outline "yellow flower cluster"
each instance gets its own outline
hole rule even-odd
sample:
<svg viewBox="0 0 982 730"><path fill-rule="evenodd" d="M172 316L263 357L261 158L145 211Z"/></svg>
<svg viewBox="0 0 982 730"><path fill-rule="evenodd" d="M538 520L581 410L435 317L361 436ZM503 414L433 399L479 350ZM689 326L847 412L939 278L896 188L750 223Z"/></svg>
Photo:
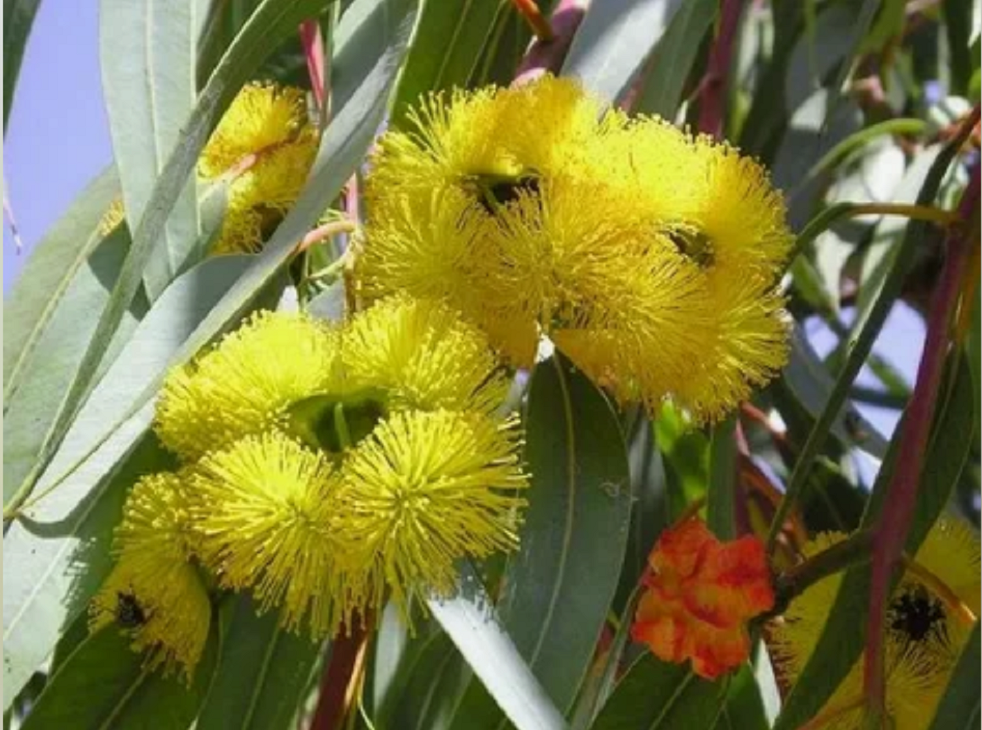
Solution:
<svg viewBox="0 0 982 730"><path fill-rule="evenodd" d="M896 730L924 730L929 727L939 702L980 611L980 556L978 538L962 523L944 517L934 525L892 595L888 610L885 655L887 678L887 711ZM783 617L770 623L769 642L779 671L789 683L796 680L814 650L841 583L841 574L835 574L814 584L792 602ZM865 727L862 660L861 656L821 712L822 726L831 730L856 730ZM809 557L846 538L842 533L823 533L804 547Z"/></svg>
<svg viewBox="0 0 982 730"><path fill-rule="evenodd" d="M515 365L531 365L541 336L548 336L573 362L622 401L641 400L653 411L668 396L687 408L697 420L716 420L782 368L787 351L787 323L776 284L791 242L781 195L772 188L760 164L707 137L687 135L657 118L632 118L604 107L572 81L547 76L521 87L434 95L411 118L414 129L384 134L373 157L367 195L371 218L357 263L362 295L369 299L398 291L448 301L488 333L493 345Z"/></svg>
<svg viewBox="0 0 982 730"><path fill-rule="evenodd" d="M518 420L496 415L509 388L484 334L442 303L393 295L335 326L299 314L260 312L191 363L169 373L157 404L155 430L161 441L183 461L181 472L144 477L131 492L116 538L117 565L92 605L94 629L114 621L134 636L134 648L154 647L155 655L193 671L206 638L211 608L199 570L220 590L251 591L263 610L278 609L283 627L322 638L378 614L390 598L408 615L410 604L430 594L446 595L454 587L454 562L516 548L527 479L520 462Z"/></svg>
<svg viewBox="0 0 982 730"><path fill-rule="evenodd" d="M316 153L318 141L316 127L309 122L304 92L296 88L282 88L267 84L252 83L244 87L233 101L206 145L198 164L198 179L202 189L223 180L228 182L226 211L221 230L210 250L216 254L257 251L298 197ZM106 212L99 226L101 234L106 235L122 222L124 214L123 202L117 198Z"/></svg>

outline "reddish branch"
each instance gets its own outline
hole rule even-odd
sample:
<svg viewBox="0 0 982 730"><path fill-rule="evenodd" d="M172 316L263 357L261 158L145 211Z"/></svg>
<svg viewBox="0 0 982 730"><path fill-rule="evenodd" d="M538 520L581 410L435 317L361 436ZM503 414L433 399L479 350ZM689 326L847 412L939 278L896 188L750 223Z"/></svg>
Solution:
<svg viewBox="0 0 982 730"><path fill-rule="evenodd" d="M726 81L731 62L732 53L742 9L742 0L721 0L721 18L718 33L709 54L706 74L700 85L699 96L699 114L698 127L699 131L718 138L722 136L726 97Z"/></svg>
<svg viewBox="0 0 982 730"><path fill-rule="evenodd" d="M299 33L303 48L312 90L319 112L323 111L325 102L324 94L325 84L324 61L324 46L323 39L318 21L314 18L303 21L300 26Z"/></svg>
<svg viewBox="0 0 982 730"><path fill-rule="evenodd" d="M897 461L886 504L877 524L871 570L871 583L864 671L864 685L866 700L871 710L882 714L885 706L884 633L888 595L892 574L900 559L914 515L918 484L922 474L924 457L931 429L937 398L951 338L951 324L960 296L964 269L971 257L973 247L977 245L979 205L979 165L977 161L971 170L970 181L959 204L959 222L951 227L945 241L945 261L940 281L934 295L927 324L926 338L914 388L902 425ZM967 123L974 125L980 120L977 106Z"/></svg>
<svg viewBox="0 0 982 730"><path fill-rule="evenodd" d="M368 634L360 622L356 622L354 628L346 635L342 632L332 640L327 665L322 675L317 707L309 730L334 730L340 727L342 722L354 704L359 689L360 675L359 668L363 661Z"/></svg>

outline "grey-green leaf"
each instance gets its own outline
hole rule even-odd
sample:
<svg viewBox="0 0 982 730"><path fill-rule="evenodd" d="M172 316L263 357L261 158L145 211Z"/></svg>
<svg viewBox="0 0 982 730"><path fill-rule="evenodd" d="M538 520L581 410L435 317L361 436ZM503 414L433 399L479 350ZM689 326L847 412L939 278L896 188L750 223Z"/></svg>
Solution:
<svg viewBox="0 0 982 730"><path fill-rule="evenodd" d="M607 0L591 3L570 47L561 72L579 78L587 88L609 101L615 101L623 97L640 72L651 49L662 37L674 16L685 3L680 0Z"/></svg>
<svg viewBox="0 0 982 730"><path fill-rule="evenodd" d="M628 670L592 725L590 730L674 730L683 728L706 729L713 727L721 707L720 686L695 676L687 666L663 663L646 651Z"/></svg>
<svg viewBox="0 0 982 730"><path fill-rule="evenodd" d="M447 599L429 599L429 609L442 626L470 666L510 721L520 730L561 730L566 727L564 720L521 656L502 626L479 579L469 566L463 566L457 596Z"/></svg>
<svg viewBox="0 0 982 730"><path fill-rule="evenodd" d="M4 403L8 403L24 374L26 364L77 271L82 267L103 236L100 232L100 222L106 210L119 191L119 183L114 168L108 168L91 181L69 208L34 248L4 304L3 351Z"/></svg>
<svg viewBox="0 0 982 730"><path fill-rule="evenodd" d="M941 699L929 730L949 730L973 728L978 726L981 712L979 687L982 680L980 669L982 662L980 647L980 623L976 622L954 669L944 694Z"/></svg>
<svg viewBox="0 0 982 730"><path fill-rule="evenodd" d="M76 271L63 296L50 302L57 305L26 362L19 386L5 405L3 429L5 448L3 464L4 504L9 504L14 494L36 464L49 438L50 431L65 394L72 382L86 346L93 334L99 314L106 304L130 247L129 233L125 226L120 226L101 242L83 264ZM109 350L117 353L119 342L126 339L146 312L146 303L142 296L136 298L121 322ZM111 362L113 354L107 354L104 361Z"/></svg>
<svg viewBox="0 0 982 730"><path fill-rule="evenodd" d="M109 424L123 420L132 403L165 368L171 356L218 299L249 264L246 256L210 260L179 278L146 317L83 408L38 487L45 490L81 459L85 463L27 512L28 521L15 520L4 539L4 557L7 579L4 594L4 680L10 699L53 648L62 626L73 618L95 586L78 583L80 555L87 556L93 531L111 528L115 514L106 504L113 478L105 479L145 432L153 413L146 408L103 444L99 440ZM108 556L108 543L100 547Z"/></svg>
<svg viewBox="0 0 982 730"><path fill-rule="evenodd" d="M257 616L258 605L247 594L233 598L229 624L223 633L221 648L211 685L196 724L198 730L233 730L287 728L296 714L304 691L308 687L313 669L322 650L322 643L311 640L305 633L295 634L281 628L276 610Z"/></svg>
<svg viewBox="0 0 982 730"><path fill-rule="evenodd" d="M461 0L451 13L440 0L429 0L423 4L410 49L396 91L391 121L392 126L399 127L406 125L406 114L424 93L465 86L475 70L483 47L492 29L499 10L499 3L488 0Z"/></svg>
<svg viewBox="0 0 982 730"><path fill-rule="evenodd" d="M100 56L104 94L116 165L120 176L126 213L133 225L142 218L157 179L181 136L181 128L189 116L195 100L195 49L204 11L199 0L172 0L168 2L133 2L129 0L100 0ZM155 300L178 272L185 268L199 235L195 175L183 189L147 262L144 279L151 301Z"/></svg>
<svg viewBox="0 0 982 730"><path fill-rule="evenodd" d="M643 78L634 107L637 111L660 115L670 120L674 118L682 99L683 90L699 50L702 39L710 28L717 13L719 3L714 0L686 0L672 17L660 40L656 44L644 66Z"/></svg>
<svg viewBox="0 0 982 730"><path fill-rule="evenodd" d="M510 557L503 580L504 594L497 608L506 631L554 704L564 713L569 711L586 676L616 591L626 549L632 500L626 449L617 418L607 400L583 374L575 372L564 358L557 356L537 366L529 386L525 461L532 477L519 552ZM490 728L497 726L479 685L470 688L455 716L455 727L481 728L486 717Z"/></svg>
<svg viewBox="0 0 982 730"><path fill-rule="evenodd" d="M143 668L144 657L130 648L130 640L111 624L84 640L53 675L22 726L23 730L60 730L68 727L80 730L128 730L138 728L158 730L186 730L194 720L213 671L218 641L217 631L212 630L191 684L185 684L181 675L163 676L161 669L151 672Z"/></svg>

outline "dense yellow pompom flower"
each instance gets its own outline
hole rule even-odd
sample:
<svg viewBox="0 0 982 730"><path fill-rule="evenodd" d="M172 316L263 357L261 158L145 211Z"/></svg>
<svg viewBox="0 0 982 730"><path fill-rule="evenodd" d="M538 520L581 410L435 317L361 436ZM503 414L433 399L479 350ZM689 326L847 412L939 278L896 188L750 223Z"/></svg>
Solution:
<svg viewBox="0 0 982 730"><path fill-rule="evenodd" d="M345 389L349 391L373 390L382 392L388 409L434 409L492 411L502 404L510 384L502 373L485 335L477 328L463 321L458 313L441 303L396 295L378 302L350 319L341 333Z"/></svg>
<svg viewBox="0 0 982 730"><path fill-rule="evenodd" d="M309 119L303 89L254 83L244 86L222 118L204 149L198 165L198 177L207 184L225 176L229 177L227 208L221 231L212 249L213 253L255 252L260 249L264 241L299 196L316 153L318 141L316 129Z"/></svg>
<svg viewBox="0 0 982 730"><path fill-rule="evenodd" d="M335 523L336 539L355 550L357 570L367 576L369 607L381 609L387 589L406 615L409 602L431 593L448 594L455 584L455 561L465 557L483 558L496 551L514 549L518 543L517 530L525 501L519 494L528 484L518 459L517 421L500 421L475 413L405 411L395 413L379 423L373 433L354 448L344 465Z"/></svg>
<svg viewBox="0 0 982 730"><path fill-rule="evenodd" d="M928 728L956 663L977 617L980 597L980 558L978 538L963 524L943 517L933 526L891 597L888 609L885 657L887 691L886 708L896 730L924 730ZM783 617L771 622L770 643L779 672L792 681L799 675L816 645L841 582L841 573L818 581L793 600ZM828 721L822 726L835 730L858 730L863 727L863 661L861 656L820 713ZM813 555L845 538L841 533L824 533L805 546L805 555Z"/></svg>
<svg viewBox="0 0 982 730"><path fill-rule="evenodd" d="M689 135L657 118L630 118L603 105L573 81L546 76L522 86L428 97L412 120L414 130L388 132L379 143L368 180L369 221L359 253L360 293L369 299L397 291L446 301L487 332L492 344L512 365L531 366L541 337L547 336L582 369L622 401L641 401L654 412L667 397L686 408L697 421L717 420L776 374L786 361L788 329L777 280L791 243L783 200L759 164L708 138Z"/></svg>
<svg viewBox="0 0 982 730"><path fill-rule="evenodd" d="M208 142L199 161L199 173L206 178L216 178L242 162L243 158L288 144L296 139L303 131L307 120L304 90L291 87L279 87L271 84L253 83L243 87L224 114Z"/></svg>
<svg viewBox="0 0 982 730"><path fill-rule="evenodd" d="M245 436L285 426L290 406L306 398L339 389L338 333L321 323L302 314L261 312L254 315L237 330L227 335L214 347L189 364L172 370L166 378L157 404L155 429L163 444L186 460L194 461L206 452L227 446Z"/></svg>
<svg viewBox="0 0 982 730"><path fill-rule="evenodd" d="M251 589L264 610L279 608L283 626L296 632L306 619L311 635L318 639L334 632L356 603L354 583L339 560L344 548L332 527L333 501L340 479L327 455L310 450L284 435L274 432L245 438L225 450L206 455L194 468L193 487L196 493L194 524L199 536L200 560L217 575L221 586L236 590Z"/></svg>
<svg viewBox="0 0 982 730"><path fill-rule="evenodd" d="M90 605L90 630L95 632L113 623L128 634L134 651L147 652L146 663L151 669L162 665L167 673L181 666L189 682L207 640L211 616L211 605L205 585L192 561L195 545L188 508L189 497L184 476L164 473L143 477L133 488L125 503L123 520L116 530L113 547L117 563Z"/></svg>

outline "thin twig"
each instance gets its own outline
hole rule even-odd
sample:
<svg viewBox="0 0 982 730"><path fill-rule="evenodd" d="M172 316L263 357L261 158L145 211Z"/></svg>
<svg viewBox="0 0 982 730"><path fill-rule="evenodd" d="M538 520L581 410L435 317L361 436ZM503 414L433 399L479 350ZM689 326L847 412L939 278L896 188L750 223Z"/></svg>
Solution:
<svg viewBox="0 0 982 730"><path fill-rule="evenodd" d="M734 42L742 10L742 0L722 0L720 28L709 54L706 74L700 85L699 117L698 126L699 131L718 138L722 136L725 113L726 89L726 79L731 66L731 60Z"/></svg>

